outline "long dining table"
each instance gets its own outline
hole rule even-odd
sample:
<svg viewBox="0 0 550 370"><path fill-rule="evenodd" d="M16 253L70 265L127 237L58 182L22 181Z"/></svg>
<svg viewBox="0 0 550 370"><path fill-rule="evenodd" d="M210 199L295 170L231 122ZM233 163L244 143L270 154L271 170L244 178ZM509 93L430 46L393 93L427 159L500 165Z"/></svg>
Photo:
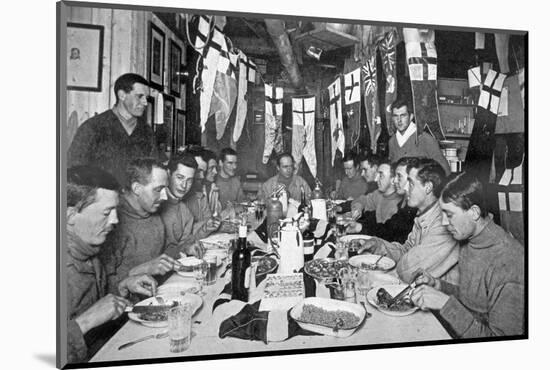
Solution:
<svg viewBox="0 0 550 370"><path fill-rule="evenodd" d="M150 335L166 332L168 327L151 328L129 319L92 358L89 362L154 359L177 356L181 357L291 350L311 348L326 348L433 341L452 339L449 334L431 312L418 311L406 316L389 316L379 311L367 302L367 311L373 315L365 320L351 336L344 338L329 336L315 336L299 335L280 342L268 342L245 340L230 337L220 338L218 333L221 322L227 318L223 311L225 306L230 306L232 302L212 310L214 303L230 278L230 273L221 279L224 268L218 268L218 280L214 284L204 286L202 304L193 317L192 332L190 347L183 352L173 353L169 351L169 338L150 339L120 350L122 344ZM193 284L194 278L173 273L164 284ZM261 292L263 282L258 285L256 291Z"/></svg>

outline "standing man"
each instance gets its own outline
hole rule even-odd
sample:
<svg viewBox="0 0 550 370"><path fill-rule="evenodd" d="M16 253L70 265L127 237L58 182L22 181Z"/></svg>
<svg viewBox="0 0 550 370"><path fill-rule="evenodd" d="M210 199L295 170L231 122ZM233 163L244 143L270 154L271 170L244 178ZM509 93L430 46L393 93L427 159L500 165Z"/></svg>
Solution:
<svg viewBox="0 0 550 370"><path fill-rule="evenodd" d="M263 199L268 202L270 196L280 185L284 185L289 197L299 204L301 200L301 189L303 188L307 201L311 196L311 189L305 180L300 176L294 174L295 164L294 159L290 153L281 153L277 158L277 166L278 174L272 177L263 183L258 193L258 199Z"/></svg>
<svg viewBox="0 0 550 370"><path fill-rule="evenodd" d="M367 191L367 183L365 179L361 174L359 168L360 164L358 156L352 152L348 152L343 158L343 163L345 176L342 180L338 189L335 193L335 199L353 200L366 193Z"/></svg>
<svg viewBox="0 0 550 370"><path fill-rule="evenodd" d="M245 197L241 185L240 178L236 175L237 165L237 152L230 148L225 148L221 150L219 157L219 172L216 180L216 184L219 189L219 200L223 209L227 208L230 203L239 203L244 201Z"/></svg>
<svg viewBox="0 0 550 370"><path fill-rule="evenodd" d="M395 162L403 157L431 158L440 164L448 177L450 170L449 164L443 155L438 143L430 134L425 132L417 133L417 128L415 123L413 122L414 114L410 112L408 104L405 100L399 99L392 103L391 108L393 121L396 128L396 132L390 139L388 143L389 149L389 156L390 162Z"/></svg>
<svg viewBox="0 0 550 370"><path fill-rule="evenodd" d="M68 341L68 363L86 362L91 355L87 343L94 347L99 347L96 342L104 343L107 339L108 323L122 315L126 306L132 303L125 298L130 292L151 296L156 294L156 281L148 275L126 276L112 290L108 285L104 267L97 256L108 234L118 222L117 211L119 185L112 175L98 168L86 166L77 166L67 170L67 242L66 257ZM106 294L110 290L117 293Z"/></svg>
<svg viewBox="0 0 550 370"><path fill-rule="evenodd" d="M101 168L114 175L120 184L126 184L125 170L131 160L142 157L158 157L156 145L152 128L141 118L147 107L147 97L149 93L148 82L140 75L129 73L121 76L115 81L114 90L116 101L114 107L85 121L78 129L68 151L68 166L83 165L89 165Z"/></svg>
<svg viewBox="0 0 550 370"><path fill-rule="evenodd" d="M102 252L101 257L105 265L111 286L116 286L125 276L145 273L151 275L165 275L180 263L163 253L166 241L164 225L158 211L161 203L167 200L168 175L162 164L153 158L141 158L132 161L128 166L126 173L127 182L118 207L119 225L106 241L106 245Z"/></svg>
<svg viewBox="0 0 550 370"><path fill-rule="evenodd" d="M408 283L412 281L418 269L423 269L432 275L453 283L457 282L458 274L456 266L458 259L458 245L443 223L443 214L438 199L446 179L444 171L438 163L430 159L421 159L414 161L408 167L408 205L419 209L412 230L404 243L391 242L375 237L368 240L360 252L371 249L376 254L387 253L390 258L397 262L396 270L401 280Z"/></svg>
<svg viewBox="0 0 550 370"><path fill-rule="evenodd" d="M459 275L458 286L432 277L429 273L425 273L416 281L426 283L412 291L411 300L423 310L436 310L441 318L451 327L453 336L459 338L472 338L520 335L525 334L524 269L524 247L508 233L493 222L487 211L484 192L481 182L477 179L464 173L449 183L443 190L439 203L445 216L445 224L454 239L461 243L458 264Z"/></svg>

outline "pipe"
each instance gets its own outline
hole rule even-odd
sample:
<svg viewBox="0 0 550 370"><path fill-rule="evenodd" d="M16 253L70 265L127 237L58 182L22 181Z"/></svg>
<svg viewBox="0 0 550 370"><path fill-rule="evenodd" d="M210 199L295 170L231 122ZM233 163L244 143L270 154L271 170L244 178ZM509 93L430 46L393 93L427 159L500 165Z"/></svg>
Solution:
<svg viewBox="0 0 550 370"><path fill-rule="evenodd" d="M265 19L266 28L272 39L278 51L282 63L289 75L291 84L292 84L298 94L302 94L307 93L307 91L297 62L288 36L285 30L283 21L275 19Z"/></svg>

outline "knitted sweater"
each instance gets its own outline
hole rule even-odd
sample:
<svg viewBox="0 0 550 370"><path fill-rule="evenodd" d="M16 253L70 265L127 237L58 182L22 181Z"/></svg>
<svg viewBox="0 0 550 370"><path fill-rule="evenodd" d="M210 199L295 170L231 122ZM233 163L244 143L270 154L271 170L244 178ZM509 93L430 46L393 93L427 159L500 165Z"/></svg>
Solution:
<svg viewBox="0 0 550 370"><path fill-rule="evenodd" d="M375 211L377 223L384 223L397 212L398 206L403 198L395 192L389 195L385 195L378 190L366 195L362 195L351 203L351 211L357 210L361 212L361 213L369 211Z"/></svg>
<svg viewBox="0 0 550 370"><path fill-rule="evenodd" d="M160 216L164 225L165 235L166 240L165 247L163 252L173 258L179 259L179 254L184 246L195 242L196 238L193 233L194 217L184 201L179 200L168 194L168 200L161 204Z"/></svg>
<svg viewBox="0 0 550 370"><path fill-rule="evenodd" d="M366 180L359 174L350 179L346 176L341 180L341 184L337 192L337 199L346 199L350 198L355 199L362 195L367 193L368 188Z"/></svg>
<svg viewBox="0 0 550 370"><path fill-rule="evenodd" d="M289 197L299 202L301 201L301 187L303 187L305 193L306 199L310 199L311 195L311 189L306 181L302 177L298 175L293 175L289 185L286 189L289 194ZM263 199L268 202L271 193L277 188L280 182L279 179L279 175L277 174L266 181L262 185L258 193L258 199Z"/></svg>
<svg viewBox="0 0 550 370"><path fill-rule="evenodd" d="M229 202L241 202L245 200L245 197L242 189L240 179L236 176L229 178L225 178L220 175L216 176L216 184L219 189L219 200L221 204L222 209L227 208Z"/></svg>
<svg viewBox="0 0 550 370"><path fill-rule="evenodd" d="M417 136L415 135L410 136L403 146L399 147L395 134L391 137L388 143L389 151L389 160L393 163L404 157L424 157L433 159L441 165L445 171L446 175L450 175L450 168L449 164L443 155L438 143L429 133L422 133Z"/></svg>
<svg viewBox="0 0 550 370"><path fill-rule="evenodd" d="M140 117L132 134L128 135L117 116L112 110L108 110L87 120L79 127L70 146L68 153L68 167L79 165L92 165L103 169L115 176L121 185L125 185L126 179L125 171L128 164L131 160L141 157L159 157L152 129Z"/></svg>
<svg viewBox="0 0 550 370"><path fill-rule="evenodd" d="M380 244L375 250L377 254L387 252L389 257L397 262L396 270L401 280L408 283L412 280L414 274L420 267L435 277L442 277L448 281L454 283L458 280L457 264L459 251L457 243L442 222L442 210L437 200L431 207L425 210L415 218L412 230L404 243L390 242L377 238Z"/></svg>
<svg viewBox="0 0 550 370"><path fill-rule="evenodd" d="M373 211L363 213L362 217L358 220L362 225L362 229L361 233L377 237L392 242L404 243L412 229L417 211L417 209L408 206L405 198L403 201L398 204L397 212L384 222L382 223L377 222L375 212Z"/></svg>
<svg viewBox="0 0 550 370"><path fill-rule="evenodd" d="M128 276L131 269L139 265L149 261L161 255L165 245L165 227L159 214L152 214L147 216L143 216L137 213L128 202L125 194L120 197L120 203L117 209L119 222L114 231L110 233L100 254L100 257L106 269L109 281L109 291L114 293L114 287L117 287L119 282Z"/></svg>
<svg viewBox="0 0 550 370"><path fill-rule="evenodd" d="M458 261L459 279L458 286L447 283L442 281L442 291L451 296L439 313L451 327L459 338L470 338L518 335L525 333L524 275L524 250L522 245L499 226L491 220L481 233L469 240L467 244L461 246Z"/></svg>

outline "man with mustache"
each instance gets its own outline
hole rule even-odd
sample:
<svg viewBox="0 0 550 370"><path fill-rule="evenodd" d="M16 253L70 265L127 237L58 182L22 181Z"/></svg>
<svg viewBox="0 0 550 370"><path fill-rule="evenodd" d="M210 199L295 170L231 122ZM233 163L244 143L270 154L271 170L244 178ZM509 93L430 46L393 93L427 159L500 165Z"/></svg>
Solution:
<svg viewBox="0 0 550 370"><path fill-rule="evenodd" d="M464 172L448 184L443 190L439 201L444 217L444 224L455 240L460 242L458 263L459 279L456 285L433 277L431 273L425 272L416 281L424 284L413 290L411 298L414 303L423 310L435 310L440 318L449 325L454 338L472 338L520 335L525 333L524 272L524 247L506 231L494 223L487 209L482 183L476 178Z"/></svg>
<svg viewBox="0 0 550 370"><path fill-rule="evenodd" d="M130 292L149 296L156 294L156 281L147 275L124 276L116 286L109 287L104 268L98 257L98 253L105 248L103 244L107 236L118 222L117 211L119 185L112 175L98 168L86 166L76 166L67 170L67 238L66 261L67 301L67 351L69 363L86 361L114 332L113 321L122 315L126 306L132 303L127 298Z"/></svg>
<svg viewBox="0 0 550 370"><path fill-rule="evenodd" d="M407 201L407 166L417 160L416 158L405 157L400 159L397 163L392 164L391 172L392 182L395 188L395 193L400 196L402 200L397 206L397 212L384 222L379 223L376 219L376 215L374 211L367 212L356 222L349 223L348 232L353 233L360 233L378 237L391 242L395 242L404 243L413 226L417 210L416 208L408 206Z"/></svg>
<svg viewBox="0 0 550 370"><path fill-rule="evenodd" d="M140 158L130 162L126 172L127 182L118 207L119 224L106 241L106 247L102 250L101 258L105 265L111 286L115 286L126 276L146 273L155 276L164 275L180 265L175 259L163 253L166 245L165 228L158 211L161 203L167 200L168 175L162 164L153 158Z"/></svg>
<svg viewBox="0 0 550 370"><path fill-rule="evenodd" d="M148 82L140 75L129 73L121 76L115 81L114 92L116 100L113 108L90 118L80 125L73 139L68 152L68 166L83 165L89 165L101 168L115 176L120 184L126 184L125 170L131 160L142 157L159 157L152 129L145 121L143 114L147 108L147 96L149 96L149 89Z"/></svg>

